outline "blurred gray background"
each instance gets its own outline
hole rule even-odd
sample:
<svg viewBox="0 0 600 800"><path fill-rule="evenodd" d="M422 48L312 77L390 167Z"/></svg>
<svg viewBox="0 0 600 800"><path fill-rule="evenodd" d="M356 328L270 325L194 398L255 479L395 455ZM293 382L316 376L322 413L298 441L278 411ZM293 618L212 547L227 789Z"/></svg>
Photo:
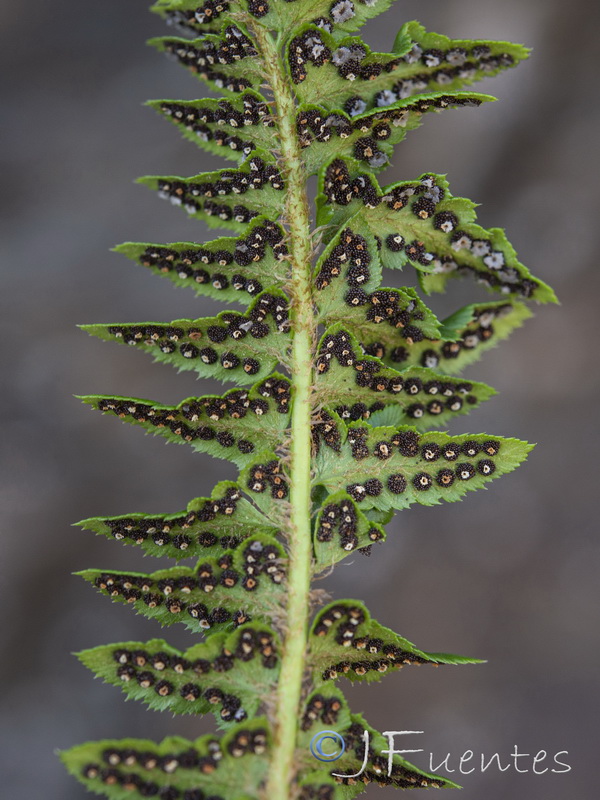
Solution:
<svg viewBox="0 0 600 800"><path fill-rule="evenodd" d="M501 394L452 430L514 435L540 443L525 467L461 504L403 512L390 527L388 544L338 570L325 584L335 597L363 596L375 616L424 648L489 658L486 666L442 669L410 668L365 691L343 687L353 705L381 729L426 731L406 746L424 748L413 760L425 768L430 750L438 763L450 752L453 768L465 749L508 757L516 744L525 753L568 751L569 775L544 774L516 774L514 769L451 777L464 785L462 800L560 800L597 798L598 640L598 583L600 547L596 533L598 488L595 476L598 373L594 365L599 314L597 128L598 4L587 0L399 0L389 14L368 26L365 36L375 49L386 49L402 21L417 17L431 29L455 36L517 40L535 48L531 61L479 86L501 98L496 104L432 116L400 146L388 179L411 179L428 170L447 173L454 193L478 200L483 225L504 225L525 263L556 288L563 305L540 309L535 319L468 373L495 386ZM118 690L94 680L69 652L102 643L161 635L156 626L98 595L70 572L89 566L140 569L139 553L70 526L83 517L132 511L173 512L233 473L232 467L166 444L84 408L72 395L98 392L136 395L170 403L209 388L125 348L110 347L77 331L76 323L170 318L211 313L217 307L173 288L108 250L122 240L204 239L204 229L132 182L144 173L192 173L217 166L141 103L150 97L192 97L203 92L188 74L143 45L145 38L165 32L160 20L147 12L147 0L84 2L71 0L0 2L2 106L2 314L2 528L2 799L80 800L87 793L65 775L53 751L91 738L178 733L192 737L208 730L211 722L173 719L124 702ZM482 297L472 283L462 283L432 305L440 314ZM166 634L174 644L185 645L187 636L173 629ZM372 787L366 797L392 797L391 791Z"/></svg>

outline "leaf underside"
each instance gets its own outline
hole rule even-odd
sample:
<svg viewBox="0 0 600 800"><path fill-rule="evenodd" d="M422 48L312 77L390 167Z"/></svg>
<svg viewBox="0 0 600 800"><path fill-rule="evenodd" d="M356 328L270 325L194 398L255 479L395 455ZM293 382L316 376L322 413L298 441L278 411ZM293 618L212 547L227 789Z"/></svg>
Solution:
<svg viewBox="0 0 600 800"><path fill-rule="evenodd" d="M200 149L231 161L225 168L188 177L164 174L139 181L193 218L230 233L206 242L126 242L115 251L179 288L238 307L200 319L83 325L89 334L150 354L155 360L236 386L219 394L198 394L173 405L133 397L92 394L80 399L95 409L200 452L231 461L239 474L178 512L117 514L83 520L80 527L141 549L144 555L189 563L144 572L91 568L77 574L103 595L166 627L179 623L204 639L181 652L161 639L110 644L82 651L78 658L97 676L153 709L180 714L214 714L223 733L190 741L173 736L160 743L134 739L94 741L60 753L68 770L90 790L114 800L153 796L165 800L262 800L268 780L281 664L286 652L286 605L293 580L293 530L289 506L296 478L290 452L295 393L293 344L298 325L312 325L312 575L326 573L342 560L386 541L386 525L398 509L456 501L521 465L533 446L520 440L488 434L448 434L442 428L495 396L493 388L458 374L519 328L531 314L527 302L556 302L554 291L523 266L503 230L478 225L473 202L452 196L445 175L425 174L387 185L375 177L393 158L395 147L432 114L449 109L471 110L495 99L469 89L475 82L513 67L528 56L527 48L506 42L453 40L410 22L401 27L389 53L372 52L356 33L366 21L387 10L394 0L157 0L152 9L171 26L171 33L150 43L187 69L217 97L194 100L158 99L147 104ZM314 613L306 644L306 689L298 715L294 796L302 800L349 800L373 783L401 788L454 788L453 782L416 768L396 754L388 773L387 739L351 710L338 686L340 679L370 683L409 665L451 666L481 663L478 659L424 651L372 618L360 600L334 600ZM293 238L287 204L294 172L283 156L282 136L294 136L301 175L318 177L310 282L313 320L297 320ZM496 297L464 306L440 321L422 298L465 276L473 279ZM279 71L295 105L285 126L279 118L263 50L264 37L272 37L279 52ZM324 729L342 737L346 751L332 766L310 756L311 740ZM388 288L386 270L404 270L409 286ZM368 764L358 779L351 777L361 769L368 734Z"/></svg>

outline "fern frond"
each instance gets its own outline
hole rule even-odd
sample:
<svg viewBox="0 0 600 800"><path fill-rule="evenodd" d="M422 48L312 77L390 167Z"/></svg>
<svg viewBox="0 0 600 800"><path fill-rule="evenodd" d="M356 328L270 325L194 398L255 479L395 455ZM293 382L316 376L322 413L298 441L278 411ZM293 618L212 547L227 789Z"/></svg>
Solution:
<svg viewBox="0 0 600 800"><path fill-rule="evenodd" d="M190 242L171 244L125 243L114 249L158 275L168 277L176 286L192 288L196 293L227 302L237 302L246 306L266 288L282 289L287 281L282 263L288 254L284 232L280 226L262 217L257 217L247 226L244 235L239 237L225 237L200 245Z"/></svg>
<svg viewBox="0 0 600 800"><path fill-rule="evenodd" d="M151 101L147 104L179 127L184 137L211 153L239 162L243 161L257 149L265 151L271 146L272 135L268 132L275 124L266 99L259 93L253 90L248 90L230 101L209 99L194 101L163 100Z"/></svg>
<svg viewBox="0 0 600 800"><path fill-rule="evenodd" d="M244 465L255 451L277 446L289 426L289 403L290 391L289 380L276 372L247 391L234 389L222 396L214 395L188 398L176 406L166 406L134 398L89 396L81 398L84 402L105 413L111 413L156 435L160 435L175 443L189 443L194 450L230 460L240 466ZM273 398L275 385L279 391Z"/></svg>
<svg viewBox="0 0 600 800"><path fill-rule="evenodd" d="M256 152L238 168L199 174L190 178L175 176L147 176L137 181L158 192L159 197L186 211L189 216L204 221L209 227L228 228L236 232L244 232L246 223L259 216L279 217L283 206L283 195L286 185L272 155L261 150Z"/></svg>
<svg viewBox="0 0 600 800"><path fill-rule="evenodd" d="M346 223L351 231L355 221L366 232L369 252L382 243L379 256L384 267L401 270L407 263L415 267L422 287L426 293L443 291L449 278L468 275L476 279L488 289L540 302L556 302L556 295L547 285L532 276L528 269L518 261L515 251L500 228L485 229L475 223L475 204L463 198L455 198L450 194L447 181L440 175L424 175L417 181L396 183L380 188L372 172L363 170L357 160L336 158L321 172L318 222L324 225L339 226Z"/></svg>
<svg viewBox="0 0 600 800"><path fill-rule="evenodd" d="M369 420L373 425L384 424L392 425L413 424L419 429L444 426L455 416L467 413L496 394L492 388L482 383L467 382L441 375L430 369L419 367L409 367L401 372L385 367L378 358L363 354L358 342L343 325L339 324L328 329L320 343L317 365L316 399L333 406L343 420Z"/></svg>
<svg viewBox="0 0 600 800"><path fill-rule="evenodd" d="M329 605L318 614L310 631L308 665L314 672L314 679L316 686L321 681L334 681L339 677L345 677L352 682L359 681L371 682L380 680L389 670L401 669L404 665L421 664L478 664L479 660L455 656L425 653L397 634L373 620L361 601L345 600Z"/></svg>
<svg viewBox="0 0 600 800"><path fill-rule="evenodd" d="M330 448L322 448L315 459L315 485L322 485L330 491L337 491L341 485L363 508L374 507L382 510L406 508L412 504L435 505L443 500L453 502L461 499L467 492L482 488L489 482L516 469L527 457L534 446L516 439L492 438L485 434L454 436L436 432L419 434L415 428L374 427L363 423L353 423L348 427L345 440L341 443L339 456Z"/></svg>
<svg viewBox="0 0 600 800"><path fill-rule="evenodd" d="M77 523L80 527L122 542L139 546L144 550L144 554L158 557L167 556L177 560L193 557L219 557L254 534L278 535L278 528L243 496L240 486L234 482L224 481L216 486L210 498L197 498L191 501L185 510L174 514L163 515L135 513L123 516L90 518Z"/></svg>
<svg viewBox="0 0 600 800"><path fill-rule="evenodd" d="M255 299L248 313L222 312L216 317L193 320L185 319L164 323L135 323L81 326L83 330L102 339L132 346L153 356L154 360L173 365L179 370L196 371L202 377L212 377L218 380L249 384L266 377L281 363L286 363L289 344L288 321L288 299L282 294L264 292Z"/></svg>
<svg viewBox="0 0 600 800"><path fill-rule="evenodd" d="M158 37L150 40L149 44L179 63L211 89L218 92L226 92L232 95L239 94L250 88L259 89L262 81L261 63L255 46L247 31L241 26L225 20L218 33L209 33L201 38L191 40L178 37Z"/></svg>
<svg viewBox="0 0 600 800"><path fill-rule="evenodd" d="M252 623L246 623L233 633L213 633L206 643L194 645L183 653L159 639L143 642L125 642L81 651L77 656L83 664L106 682L121 687L130 699L141 700L154 710L166 710L178 714L202 714L212 711L222 723L239 722L255 714L263 699L276 688L280 647L275 633L269 628Z"/></svg>
<svg viewBox="0 0 600 800"><path fill-rule="evenodd" d="M282 602L287 568L287 559L281 545L273 538L263 534L255 534L233 549L225 550L217 558L204 558L194 567L176 567L149 573L86 570L76 573L115 601L129 604L136 612L167 626L180 622L197 634L223 630L232 630L253 619L270 620L275 617ZM207 539L208 533L203 530L201 536Z"/></svg>
<svg viewBox="0 0 600 800"><path fill-rule="evenodd" d="M399 100L428 92L458 90L486 76L494 75L526 58L528 54L527 48L503 42L495 42L452 40L436 34L429 34L417 23L410 23L402 29L397 37L392 53L373 53L360 37L336 38L314 25L303 25L296 31L288 46L287 56L290 74L299 100L304 103L319 102L326 97L326 108L342 108L352 115L357 115L371 109L391 105Z"/></svg>
<svg viewBox="0 0 600 800"><path fill-rule="evenodd" d="M397 754L384 758L388 740L349 708L336 679L372 683L406 665L478 665L479 659L423 651L372 618L360 600L335 600L314 613L311 583L348 556L384 542L393 511L457 501L524 463L533 446L516 438L431 431L472 410L496 394L489 385L454 376L515 330L531 315L525 301L555 302L554 292L521 263L502 229L478 226L473 202L452 196L445 176L433 174L385 185L374 175L389 163L395 147L433 111L483 105L495 98L465 89L526 59L527 48L504 42L453 40L410 22L401 28L389 53L376 53L354 32L393 4L390 0L157 0L152 9L179 34L153 39L151 44L184 66L219 97L194 100L156 100L148 103L201 149L234 162L229 168L183 177L159 174L139 181L208 226L233 232L208 242L126 242L115 249L146 269L202 296L243 307L199 319L81 326L97 338L130 345L169 365L237 386L222 394L200 394L170 405L133 397L91 393L81 399L94 408L200 452L231 461L238 475L176 513L135 513L89 518L78 525L101 536L138 546L145 555L195 562L146 572L88 568L77 573L100 593L167 628L179 622L201 640L180 651L161 639L116 643L84 650L78 657L95 675L154 709L183 714L213 713L227 734L189 741L172 736L159 744L144 740L112 739L80 745L60 754L68 770L90 790L114 800L154 797L174 800L350 800L372 783L400 788L454 788L452 781L416 768ZM450 278L470 276L502 299L468 304L441 322L420 296L444 290ZM324 730L341 745L333 768L315 758L312 746ZM385 269L407 269L420 287L386 288ZM309 204L311 175L319 176L313 226Z"/></svg>
<svg viewBox="0 0 600 800"><path fill-rule="evenodd" d="M187 796L186 800L197 800L208 795L230 797L236 800L257 799L259 786L264 780L268 762L265 757L270 748L270 734L267 720L258 718L232 727L220 738L210 734L193 741L171 736L160 743L142 739L109 739L81 745L59 754L69 772L91 791L105 796L111 800L128 800L132 797L159 795L166 800L173 800Z"/></svg>

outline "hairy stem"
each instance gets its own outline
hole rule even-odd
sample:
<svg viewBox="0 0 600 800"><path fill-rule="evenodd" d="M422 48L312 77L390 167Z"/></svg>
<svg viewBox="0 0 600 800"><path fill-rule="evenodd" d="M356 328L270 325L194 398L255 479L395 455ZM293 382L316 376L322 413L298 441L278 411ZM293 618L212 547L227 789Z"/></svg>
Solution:
<svg viewBox="0 0 600 800"><path fill-rule="evenodd" d="M310 281L312 246L310 235L310 222L306 190L306 178L295 128L296 107L276 42L259 26L255 27L256 37L263 55L268 80L274 96L282 166L287 178L287 191L285 217L290 239L293 342L291 365L293 400L291 420L290 471L290 505L288 596L285 627L286 638L282 658L275 717L275 734L266 797L282 800L289 797L295 771L294 758L299 708L305 665L312 551L310 518L311 462L311 388L313 380L313 350L315 324Z"/></svg>

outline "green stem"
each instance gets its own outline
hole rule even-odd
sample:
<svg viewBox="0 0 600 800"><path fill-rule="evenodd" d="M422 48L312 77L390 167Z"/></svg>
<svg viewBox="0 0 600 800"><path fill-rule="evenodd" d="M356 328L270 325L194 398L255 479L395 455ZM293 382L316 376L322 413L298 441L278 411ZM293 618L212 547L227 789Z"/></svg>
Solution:
<svg viewBox="0 0 600 800"><path fill-rule="evenodd" d="M310 515L311 469L311 425L314 339L315 323L311 290L311 254L310 221L306 189L306 178L295 128L296 107L278 48L273 38L257 25L256 37L263 56L268 79L275 101L282 166L287 176L287 191L285 217L290 239L292 320L293 336L291 371L293 402L291 418L290 473L290 506L288 601L286 615L285 644L282 658L275 716L275 728L270 770L265 796L279 800L289 797L295 773L294 755L296 748L299 709L305 667L312 551Z"/></svg>

